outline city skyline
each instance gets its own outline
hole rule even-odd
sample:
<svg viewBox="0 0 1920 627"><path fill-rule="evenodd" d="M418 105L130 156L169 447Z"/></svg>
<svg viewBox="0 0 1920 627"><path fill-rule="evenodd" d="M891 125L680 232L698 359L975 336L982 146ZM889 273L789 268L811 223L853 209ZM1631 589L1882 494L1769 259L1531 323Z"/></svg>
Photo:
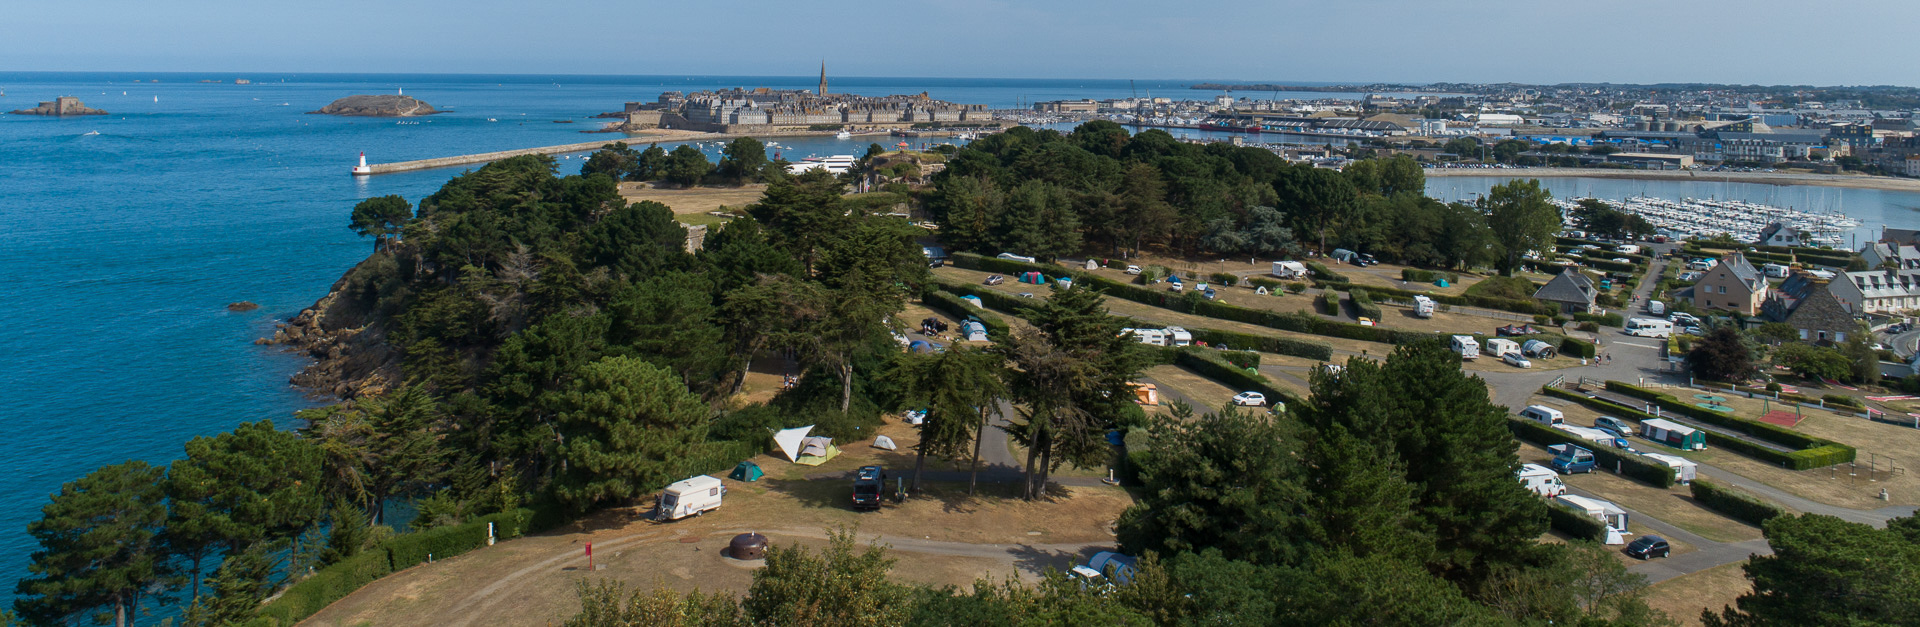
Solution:
<svg viewBox="0 0 1920 627"><path fill-rule="evenodd" d="M396 7L355 0L318 6L269 6L210 0L153 5L112 0L87 6L31 4L8 9L13 34L0 45L0 71L182 71L644 75L798 75L810 73L824 56L834 77L1055 78L1369 83L1510 82L1546 84L1575 82L1807 85L1920 85L1920 71L1904 64L1849 61L1898 58L1905 21L1873 18L1910 8L1889 0L1848 0L1813 13L1782 1L1663 3L1638 0L1595 7L1494 0L1471 0L1440 5L1402 0L1326 4L1217 2L1171 11L1164 5L1130 0L1102 3L1072 0L1035 6L993 0L842 5L825 12L812 5L750 1L729 5L634 6L600 0L571 3L567 9L529 13L510 3L433 1ZM888 49L912 49L916 54L877 54Z"/></svg>

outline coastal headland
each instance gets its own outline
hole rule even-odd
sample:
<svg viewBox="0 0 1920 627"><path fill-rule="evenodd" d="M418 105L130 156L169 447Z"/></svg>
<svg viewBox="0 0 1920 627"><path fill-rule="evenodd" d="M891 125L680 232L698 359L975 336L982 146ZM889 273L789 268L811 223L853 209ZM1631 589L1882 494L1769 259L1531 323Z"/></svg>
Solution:
<svg viewBox="0 0 1920 627"><path fill-rule="evenodd" d="M810 132L798 131L771 133L718 133L662 129L626 133L624 138L610 138L587 142L398 162L370 164L370 174L374 175L486 163L522 155L537 154L555 155L594 151L607 144L622 141L632 144L727 140L743 137L766 138L812 136L832 137L835 132ZM853 133L857 136L887 136L886 132Z"/></svg>
<svg viewBox="0 0 1920 627"><path fill-rule="evenodd" d="M428 103L402 95L353 95L336 100L322 108L307 113L356 117L408 117L429 115L440 113Z"/></svg>
<svg viewBox="0 0 1920 627"><path fill-rule="evenodd" d="M1463 177L1498 177L1531 178L1566 177L1653 180L1678 180L1766 184L1787 186L1800 185L1889 190L1894 191L1920 191L1920 179L1908 179L1878 176L1834 174L1743 172L1714 172L1683 170L1630 170L1587 168L1534 168L1501 169L1439 168L1424 170L1428 178Z"/></svg>

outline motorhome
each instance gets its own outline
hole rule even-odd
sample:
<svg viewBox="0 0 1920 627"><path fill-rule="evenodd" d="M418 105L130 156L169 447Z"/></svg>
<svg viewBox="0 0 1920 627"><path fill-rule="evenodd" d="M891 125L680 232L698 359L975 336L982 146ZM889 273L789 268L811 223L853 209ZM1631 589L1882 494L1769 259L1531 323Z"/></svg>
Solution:
<svg viewBox="0 0 1920 627"><path fill-rule="evenodd" d="M1414 312L1417 317L1424 318L1432 318L1437 308L1437 303L1429 297L1424 295L1416 295L1414 298Z"/></svg>
<svg viewBox="0 0 1920 627"><path fill-rule="evenodd" d="M1309 271L1303 263L1295 261L1277 261L1272 263L1270 274L1275 277L1283 279L1296 279L1308 277Z"/></svg>
<svg viewBox="0 0 1920 627"><path fill-rule="evenodd" d="M1168 335L1168 341L1167 346L1182 347L1191 345L1193 341L1191 333L1182 327L1170 326L1165 329Z"/></svg>
<svg viewBox="0 0 1920 627"><path fill-rule="evenodd" d="M1564 423L1564 414L1559 410L1540 405L1529 405L1519 413L1520 417L1537 422L1550 427Z"/></svg>
<svg viewBox="0 0 1920 627"><path fill-rule="evenodd" d="M1529 463L1523 465L1520 470L1516 471L1516 477L1526 489L1540 496L1547 498L1555 498L1565 491L1565 485L1560 479L1558 473L1544 466Z"/></svg>
<svg viewBox="0 0 1920 627"><path fill-rule="evenodd" d="M726 489L719 478L703 475L672 483L664 489L658 501L657 518L661 520L677 520L691 516L698 515L721 506Z"/></svg>
<svg viewBox="0 0 1920 627"><path fill-rule="evenodd" d="M1639 246L1630 244L1622 244L1615 248L1615 252L1626 254L1637 254L1641 250Z"/></svg>
<svg viewBox="0 0 1920 627"><path fill-rule="evenodd" d="M997 258L1007 260L1018 261L1028 263L1036 263L1036 258L1029 256L1016 255L1016 254L1004 252L996 256Z"/></svg>
<svg viewBox="0 0 1920 627"><path fill-rule="evenodd" d="M1474 337L1463 335L1455 335L1451 337L1451 350L1459 354L1462 359L1469 360L1476 359L1480 353L1480 344Z"/></svg>
<svg viewBox="0 0 1920 627"><path fill-rule="evenodd" d="M1131 335L1140 343L1155 346L1167 346L1168 334L1166 330L1160 329L1136 328L1122 328L1121 335Z"/></svg>
<svg viewBox="0 0 1920 627"><path fill-rule="evenodd" d="M1664 338L1672 336L1673 323L1666 320L1650 318L1631 318L1627 322L1624 330L1626 334L1643 337L1652 337Z"/></svg>

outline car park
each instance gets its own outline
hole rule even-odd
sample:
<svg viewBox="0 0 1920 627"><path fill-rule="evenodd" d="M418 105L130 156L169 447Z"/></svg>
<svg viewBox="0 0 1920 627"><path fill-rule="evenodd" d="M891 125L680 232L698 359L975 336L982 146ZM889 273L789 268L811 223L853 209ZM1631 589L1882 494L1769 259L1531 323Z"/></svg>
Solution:
<svg viewBox="0 0 1920 627"><path fill-rule="evenodd" d="M1664 558L1671 554L1670 544L1664 538L1654 535L1647 535L1638 538L1628 545L1625 551L1627 555L1640 559Z"/></svg>
<svg viewBox="0 0 1920 627"><path fill-rule="evenodd" d="M1235 395L1232 399L1233 404L1239 406L1262 406L1266 405L1266 400L1265 395L1259 392L1247 391Z"/></svg>

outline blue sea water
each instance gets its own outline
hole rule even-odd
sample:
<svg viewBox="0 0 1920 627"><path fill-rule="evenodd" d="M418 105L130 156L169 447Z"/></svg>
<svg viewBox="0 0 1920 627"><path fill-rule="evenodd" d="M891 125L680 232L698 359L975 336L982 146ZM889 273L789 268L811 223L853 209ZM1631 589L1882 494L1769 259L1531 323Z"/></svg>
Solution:
<svg viewBox="0 0 1920 627"><path fill-rule="evenodd" d="M61 119L0 114L0 442L8 453L0 461L0 584L23 578L34 544L24 528L61 484L100 466L135 459L161 464L177 458L186 439L227 431L239 422L269 419L288 427L292 411L317 404L286 383L304 360L251 342L319 297L372 247L345 228L350 208L363 198L396 193L416 202L459 171L441 169L354 179L346 173L359 152L381 162L620 138L617 134L582 135L600 122L586 117L673 90L743 87L812 88L816 77L167 74L137 73L0 73L0 110L20 109L67 94L111 115ZM1158 95L1189 99L1206 95L1167 81L832 78L832 91L871 94L929 92L934 98L1006 108L1038 100ZM304 115L342 96L399 90L448 112L399 124L392 120ZM1882 202L1884 220L1911 227L1918 198L1865 196L1845 201L1856 217ZM780 140L788 157L855 153L872 140ZM1460 193L1466 179L1436 180L1429 191ZM255 312L229 313L224 305L245 299L262 305ZM578 158L561 160L563 174L578 171ZM13 585L0 586L0 604L10 601ZM1282 94L1278 97L1329 97L1341 94Z"/></svg>
<svg viewBox="0 0 1920 627"><path fill-rule="evenodd" d="M12 582L24 576L34 544L25 528L60 485L102 465L136 459L161 464L179 457L186 439L227 431L239 422L270 419L287 428L293 411L316 404L286 383L304 360L251 342L325 293L342 272L368 254L371 245L345 228L352 205L373 195L400 194L417 203L459 170L432 170L358 179L347 173L361 151L378 163L623 137L578 132L599 127L588 117L664 91L736 87L813 88L818 77L171 74L131 73L0 73L0 112L71 94L111 115L60 119L0 114L0 444L0 581L0 604L11 604ZM1205 97L1170 81L835 78L832 91L868 94L929 93L935 98L1006 108L1038 100L1156 95ZM448 112L408 121L305 115L343 96L400 90ZM871 140L784 140L788 157L854 153ZM262 305L255 312L229 313L224 305L245 299ZM578 171L578 157L560 161L563 174Z"/></svg>

